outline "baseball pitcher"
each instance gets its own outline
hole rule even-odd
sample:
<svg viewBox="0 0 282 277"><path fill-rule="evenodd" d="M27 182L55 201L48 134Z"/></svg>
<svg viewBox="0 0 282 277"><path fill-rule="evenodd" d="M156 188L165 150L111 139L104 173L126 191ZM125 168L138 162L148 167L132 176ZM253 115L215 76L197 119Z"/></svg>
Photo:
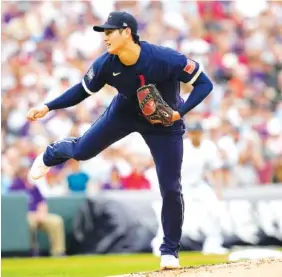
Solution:
<svg viewBox="0 0 282 277"><path fill-rule="evenodd" d="M102 116L93 124L87 132L80 137L67 138L50 144L43 153L36 158L30 171L30 179L36 180L42 177L53 166L63 163L72 158L79 161L93 158L103 150L115 142L133 132L139 132L150 149L156 166L163 203L162 210L162 222L164 233L163 243L160 248L161 254L161 269L179 268L178 251L182 228L184 206L181 188L180 180L183 151L183 136L185 128L183 122L182 117L201 102L211 91L213 87L212 83L202 70L197 62L172 49L158 46L139 40L137 20L128 12L111 12L103 25L93 27L95 32L103 32L107 51L97 58L83 78L81 82L70 88L54 100L43 105L29 110L27 118L32 121L43 117L50 111L74 106L97 92L106 84L113 86L117 89L118 93ZM195 87L184 104L179 94L180 82L189 83Z"/></svg>

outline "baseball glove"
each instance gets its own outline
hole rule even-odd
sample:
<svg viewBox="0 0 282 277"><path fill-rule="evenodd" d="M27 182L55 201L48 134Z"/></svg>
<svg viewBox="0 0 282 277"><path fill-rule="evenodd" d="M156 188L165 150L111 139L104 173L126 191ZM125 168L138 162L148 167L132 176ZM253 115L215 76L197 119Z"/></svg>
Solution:
<svg viewBox="0 0 282 277"><path fill-rule="evenodd" d="M173 115L173 109L165 102L156 86L152 84L148 84L140 87L137 91L137 96L140 108L144 117L152 124L160 123L164 126L169 126L173 125L172 117Z"/></svg>

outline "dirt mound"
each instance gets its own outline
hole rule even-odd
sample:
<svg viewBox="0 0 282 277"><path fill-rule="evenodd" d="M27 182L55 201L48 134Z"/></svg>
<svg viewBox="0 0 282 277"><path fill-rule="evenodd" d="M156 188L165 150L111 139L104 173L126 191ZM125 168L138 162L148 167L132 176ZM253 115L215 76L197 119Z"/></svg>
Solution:
<svg viewBox="0 0 282 277"><path fill-rule="evenodd" d="M236 277L240 276L249 277L264 277L268 276L275 277L282 277L282 259L263 259L261 260L250 261L240 262L235 262L216 265L208 265L197 267L190 267L182 268L178 270L156 271L152 272L136 273L125 275L115 276L118 277L170 277L174 276L181 277Z"/></svg>

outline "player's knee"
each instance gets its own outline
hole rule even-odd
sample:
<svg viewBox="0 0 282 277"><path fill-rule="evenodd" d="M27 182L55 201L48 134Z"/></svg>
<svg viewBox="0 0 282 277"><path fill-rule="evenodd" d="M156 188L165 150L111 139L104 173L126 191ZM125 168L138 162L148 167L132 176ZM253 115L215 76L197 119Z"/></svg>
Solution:
<svg viewBox="0 0 282 277"><path fill-rule="evenodd" d="M159 177L160 189L164 191L169 191L173 192L176 191L181 191L180 176L179 178L177 174L175 177L171 176L167 176L167 174L159 174Z"/></svg>
<svg viewBox="0 0 282 277"><path fill-rule="evenodd" d="M182 193L181 188L181 186L179 182L172 182L168 183L164 183L160 184L160 188L162 197L169 198L171 197L174 198L177 196L177 197Z"/></svg>

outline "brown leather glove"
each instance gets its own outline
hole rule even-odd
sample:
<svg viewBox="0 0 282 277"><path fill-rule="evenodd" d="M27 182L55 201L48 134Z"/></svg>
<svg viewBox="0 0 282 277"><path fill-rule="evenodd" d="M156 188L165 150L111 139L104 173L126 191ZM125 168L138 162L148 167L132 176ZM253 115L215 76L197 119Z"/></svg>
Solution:
<svg viewBox="0 0 282 277"><path fill-rule="evenodd" d="M137 96L140 108L144 117L152 124L160 123L164 126L169 126L173 125L172 117L173 115L173 109L165 102L156 86L152 84L148 84L141 87L137 90Z"/></svg>

